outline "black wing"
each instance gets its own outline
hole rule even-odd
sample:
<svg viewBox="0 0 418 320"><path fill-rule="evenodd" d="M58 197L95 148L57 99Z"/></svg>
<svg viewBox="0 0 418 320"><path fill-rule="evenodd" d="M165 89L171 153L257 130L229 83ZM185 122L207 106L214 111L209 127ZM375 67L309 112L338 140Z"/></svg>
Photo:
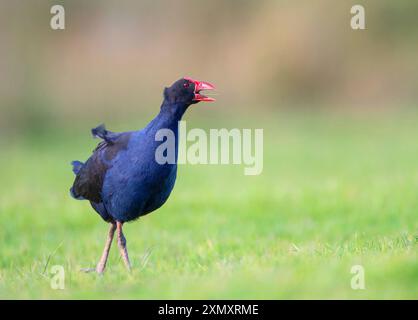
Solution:
<svg viewBox="0 0 418 320"><path fill-rule="evenodd" d="M102 202L101 193L105 175L109 167L109 162L117 155L119 151L126 149L132 132L118 133L114 133L106 130L103 124L99 127L92 129L93 135L103 139L94 150L92 156L79 168L72 188L71 189L71 194L78 199L87 199L96 203Z"/></svg>

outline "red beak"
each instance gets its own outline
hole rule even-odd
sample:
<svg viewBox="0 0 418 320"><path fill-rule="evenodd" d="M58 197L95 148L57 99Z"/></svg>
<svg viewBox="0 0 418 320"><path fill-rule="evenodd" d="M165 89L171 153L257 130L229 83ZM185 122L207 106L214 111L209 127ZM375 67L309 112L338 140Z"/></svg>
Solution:
<svg viewBox="0 0 418 320"><path fill-rule="evenodd" d="M183 78L194 83L195 87L194 91L195 95L193 101L198 101L196 102L203 101L212 102L216 100L212 97L208 97L200 93L200 91L205 90L213 90L216 88L211 83L200 81L195 80L188 77Z"/></svg>

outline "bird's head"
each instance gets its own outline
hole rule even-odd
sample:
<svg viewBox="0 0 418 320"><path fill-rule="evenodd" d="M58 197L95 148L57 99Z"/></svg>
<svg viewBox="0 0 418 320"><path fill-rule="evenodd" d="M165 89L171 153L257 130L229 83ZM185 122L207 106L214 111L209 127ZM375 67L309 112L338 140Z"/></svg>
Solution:
<svg viewBox="0 0 418 320"><path fill-rule="evenodd" d="M210 102L215 101L215 99L201 94L201 91L206 90L214 90L215 88L213 85L207 82L194 80L188 77L183 77L185 78L180 79L175 82L169 87L164 89L164 98L168 103L175 104L183 104L187 106L203 101Z"/></svg>

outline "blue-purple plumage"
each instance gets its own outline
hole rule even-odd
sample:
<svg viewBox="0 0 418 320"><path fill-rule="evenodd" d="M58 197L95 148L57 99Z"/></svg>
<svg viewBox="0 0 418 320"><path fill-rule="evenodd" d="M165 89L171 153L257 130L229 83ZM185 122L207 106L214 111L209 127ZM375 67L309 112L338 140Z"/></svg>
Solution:
<svg viewBox="0 0 418 320"><path fill-rule="evenodd" d="M171 88L165 90L165 98L159 114L143 129L138 131L118 133L110 132L102 125L91 130L93 135L103 140L94 151L92 155L84 164L78 161L73 161L73 170L76 174L76 178L70 193L74 198L90 200L92 206L105 221L117 221L124 222L133 220L157 209L166 202L176 182L177 164L158 164L155 159L155 151L162 141L156 141L155 136L159 129L170 129L174 133L177 153L178 135L178 124L187 108L192 103L193 89L184 90L181 96Z"/></svg>
<svg viewBox="0 0 418 320"><path fill-rule="evenodd" d="M94 271L100 274L104 272L114 234L116 233L120 252L127 269L131 269L126 243L126 239L122 230L123 223L136 219L161 207L167 200L175 184L177 172L178 132L178 123L189 106L200 101L215 101L203 95L199 91L214 89L213 85L188 78L184 78L177 81L170 87L164 89L164 99L159 113L144 129L136 131L116 133L108 131L103 124L91 130L92 135L103 140L97 146L88 160L84 163L77 161L72 162L74 172L76 177L70 192L75 199L82 200L89 200L95 211L106 221L110 223L109 232L102 255ZM168 141L162 141L156 134L162 129L166 132L170 130L174 139L175 161L165 162L157 161L156 152L157 148Z"/></svg>

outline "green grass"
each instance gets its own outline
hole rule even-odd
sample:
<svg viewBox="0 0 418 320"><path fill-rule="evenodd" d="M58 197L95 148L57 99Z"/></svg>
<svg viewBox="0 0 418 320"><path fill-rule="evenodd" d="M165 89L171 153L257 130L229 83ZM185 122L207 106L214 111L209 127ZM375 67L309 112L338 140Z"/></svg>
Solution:
<svg viewBox="0 0 418 320"><path fill-rule="evenodd" d="M104 277L78 272L80 268L94 266L101 253L108 227L86 203L69 198L68 190L73 180L69 162L74 159L84 160L97 141L91 140L86 129L78 134L53 132L32 138L24 137L3 143L0 165L0 298L137 298L141 299L158 298L264 298L268 299L285 298L418 298L418 196L418 115L413 113L363 117L342 115L295 115L283 113L264 119L246 120L237 125L233 118L211 123L207 127L236 127L242 124L265 129L263 174L255 177L243 176L243 166L180 166L176 187L167 204L160 210L125 226L125 232L134 269L130 275L126 272L114 244ZM51 290L49 269L53 265L65 266L65 290ZM351 290L351 266L361 264L365 270L366 290ZM201 119L189 118L189 127L201 125Z"/></svg>

